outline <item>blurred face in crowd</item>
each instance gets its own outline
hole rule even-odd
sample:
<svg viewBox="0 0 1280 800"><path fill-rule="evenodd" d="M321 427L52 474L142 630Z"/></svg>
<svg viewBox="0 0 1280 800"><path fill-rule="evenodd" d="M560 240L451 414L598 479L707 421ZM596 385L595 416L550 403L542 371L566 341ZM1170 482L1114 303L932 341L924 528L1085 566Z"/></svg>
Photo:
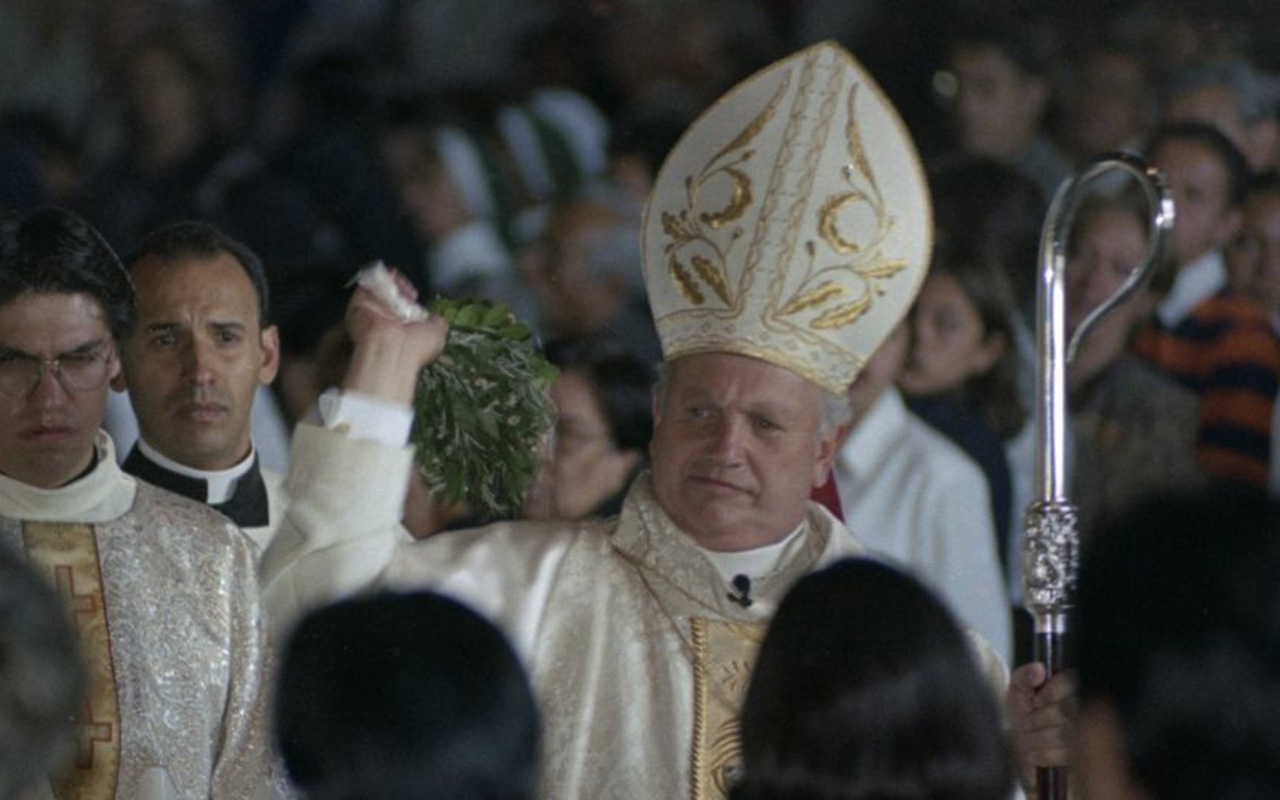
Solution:
<svg viewBox="0 0 1280 800"><path fill-rule="evenodd" d="M643 455L639 451L619 449L614 441L604 412L586 371L570 369L561 373L552 385L551 396L558 413L553 464L553 502L556 515L563 518L578 518L590 514L602 503L624 488L632 471Z"/></svg>
<svg viewBox="0 0 1280 800"><path fill-rule="evenodd" d="M1145 253L1146 243L1145 223L1132 212L1121 208L1106 208L1092 213L1077 233L1072 252L1068 258L1066 275L1067 335L1071 336L1088 315L1110 297L1140 264ZM1150 289L1142 289L1095 324L1067 373L1071 387L1083 385L1099 374L1125 351L1132 327L1151 312L1154 302Z"/></svg>
<svg viewBox="0 0 1280 800"><path fill-rule="evenodd" d="M1239 227L1240 211L1230 205L1230 176L1227 168L1213 151L1196 142L1174 139L1166 142L1150 155L1151 162L1164 172L1176 211L1172 238L1174 260L1181 267L1211 250L1221 248L1231 241Z"/></svg>
<svg viewBox="0 0 1280 800"><path fill-rule="evenodd" d="M970 377L984 373L992 367L1003 353L1006 345L1002 337L989 335L978 310L955 277L947 273L935 271L928 276L917 299L911 318L913 340L906 366L898 383L906 394L923 396L959 390Z"/></svg>
<svg viewBox="0 0 1280 800"><path fill-rule="evenodd" d="M186 466L207 470L227 469L244 459L250 451L250 415L255 389L273 381L278 367L279 342L276 327L261 328L258 294L246 272L232 255L223 251L211 257L181 257L169 263L149 255L131 269L138 296L138 325L123 346L124 375L143 439L162 454Z"/></svg>
<svg viewBox="0 0 1280 800"><path fill-rule="evenodd" d="M702 353L685 356L670 363L664 392L655 399L655 432L651 450L654 489L659 504L680 528L708 550L739 551L757 548L782 540L803 521L810 492L824 481L837 447L837 430L818 437L823 402L821 389L789 370L746 356L723 353Z"/></svg>
<svg viewBox="0 0 1280 800"><path fill-rule="evenodd" d="M55 488L74 480L92 464L95 438L105 411L109 381L120 369L103 309L93 298L83 294L27 292L0 306L0 473L38 488ZM46 362L57 359L57 368Z"/></svg>
<svg viewBox="0 0 1280 800"><path fill-rule="evenodd" d="M1148 87L1140 60L1135 56L1123 53L1103 51L1091 54L1080 66L1079 80L1069 88L1070 111L1064 121L1070 128L1072 138L1083 153L1101 153L1119 149L1142 137L1150 121L1151 106L1147 98Z"/></svg>
<svg viewBox="0 0 1280 800"><path fill-rule="evenodd" d="M206 124L195 84L176 54L163 48L152 47L135 54L130 76L131 81L130 96L136 118L149 148L146 157L161 164L183 157L199 137L208 133L201 130Z"/></svg>
<svg viewBox="0 0 1280 800"><path fill-rule="evenodd" d="M1244 205L1240 234L1227 250L1228 261L1233 287L1256 299L1266 309L1273 312L1280 310L1280 191L1257 191L1248 196Z"/></svg>
<svg viewBox="0 0 1280 800"><path fill-rule="evenodd" d="M549 328L560 333L592 333L609 324L626 293L625 281L595 277L591 262L620 223L615 213L601 206L588 203L575 203L558 209L544 236L525 250L520 261L537 298L542 319Z"/></svg>
<svg viewBox="0 0 1280 800"><path fill-rule="evenodd" d="M467 208L463 193L441 161L432 153L419 152L403 170L403 180L400 186L401 199L408 213L410 221L421 234L430 240L439 240L471 221L473 215Z"/></svg>
<svg viewBox="0 0 1280 800"><path fill-rule="evenodd" d="M1105 209L1091 215L1082 229L1076 234L1077 238L1067 263L1066 284L1067 326L1068 336L1096 308L1115 292L1141 262L1146 249L1146 232L1141 221L1133 214L1121 209Z"/></svg>
<svg viewBox="0 0 1280 800"><path fill-rule="evenodd" d="M1005 160L1015 157L1029 144L1035 135L1048 97L1048 86L1044 80L1025 73L996 47L983 45L958 47L952 56L951 67L957 82L955 105L957 132L961 145L966 151Z"/></svg>

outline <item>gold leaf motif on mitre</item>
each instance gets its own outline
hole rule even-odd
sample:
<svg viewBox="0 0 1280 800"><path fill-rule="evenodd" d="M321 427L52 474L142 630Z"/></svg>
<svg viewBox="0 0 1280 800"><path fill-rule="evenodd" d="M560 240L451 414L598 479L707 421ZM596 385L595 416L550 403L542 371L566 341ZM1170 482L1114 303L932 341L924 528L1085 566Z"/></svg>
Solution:
<svg viewBox="0 0 1280 800"><path fill-rule="evenodd" d="M788 316L809 308L815 307L835 298L843 296L845 292L844 287L832 281L826 281L809 291L794 297L785 304L781 310L781 315Z"/></svg>
<svg viewBox="0 0 1280 800"><path fill-rule="evenodd" d="M727 284L721 270L704 256L694 255L691 260L692 266L697 274L715 293L726 306L731 305Z"/></svg>
<svg viewBox="0 0 1280 800"><path fill-rule="evenodd" d="M869 293L864 292L862 296L853 302L832 307L818 316L809 323L811 328L818 329L827 329L841 327L852 323L861 317L870 307L871 299Z"/></svg>
<svg viewBox="0 0 1280 800"><path fill-rule="evenodd" d="M872 172L863 147L861 134L857 124L857 116L855 107L857 91L859 87L855 84L850 90L848 98L848 120L845 128L847 148L851 161L859 173L878 191L874 174Z"/></svg>
<svg viewBox="0 0 1280 800"><path fill-rule="evenodd" d="M857 273L867 279L876 280L886 279L895 275L906 267L906 261L902 259L892 259L880 262L867 267L858 268Z"/></svg>
<svg viewBox="0 0 1280 800"><path fill-rule="evenodd" d="M830 197L823 203L818 212L818 232L822 239L834 250L839 253L857 253L862 249L860 245L843 237L838 230L838 213L851 203L868 201L867 195L859 190L854 190Z"/></svg>
<svg viewBox="0 0 1280 800"><path fill-rule="evenodd" d="M753 199L750 179L743 171L730 167L726 167L719 171L728 175L733 184L733 194L727 206L719 212L705 212L700 215L700 219L715 230L728 223L741 218Z"/></svg>
<svg viewBox="0 0 1280 800"><path fill-rule="evenodd" d="M781 82L768 103L759 114L708 162L708 166L716 162L725 155L749 144L772 118L776 112L778 106L789 85L791 78L791 71L786 71Z"/></svg>
<svg viewBox="0 0 1280 800"><path fill-rule="evenodd" d="M669 273L684 297L694 305L701 305L705 302L705 298L699 289L694 280L687 270L674 256L669 261Z"/></svg>
<svg viewBox="0 0 1280 800"><path fill-rule="evenodd" d="M665 233L672 238L683 241L692 238L694 234L687 226L683 213L679 214L675 214L668 212L663 212L661 216L662 226Z"/></svg>

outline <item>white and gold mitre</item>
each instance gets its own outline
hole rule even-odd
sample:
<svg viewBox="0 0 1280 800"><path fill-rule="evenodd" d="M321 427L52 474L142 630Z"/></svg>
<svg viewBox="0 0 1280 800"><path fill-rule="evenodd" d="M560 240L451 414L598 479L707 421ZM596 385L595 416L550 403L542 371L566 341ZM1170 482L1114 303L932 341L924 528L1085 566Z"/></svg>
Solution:
<svg viewBox="0 0 1280 800"><path fill-rule="evenodd" d="M642 248L647 291L666 360L697 352L730 352L756 357L792 370L831 392L843 392L911 305L925 274L932 245L932 216L927 185L913 142L895 109L852 56L834 43L820 43L774 64L733 88L690 127L666 160L656 180L644 217Z"/></svg>

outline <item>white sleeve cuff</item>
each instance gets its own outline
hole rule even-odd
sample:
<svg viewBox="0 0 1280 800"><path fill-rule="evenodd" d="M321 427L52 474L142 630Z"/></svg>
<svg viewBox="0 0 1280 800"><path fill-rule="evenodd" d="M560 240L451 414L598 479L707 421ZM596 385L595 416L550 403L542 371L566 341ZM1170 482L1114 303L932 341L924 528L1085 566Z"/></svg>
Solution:
<svg viewBox="0 0 1280 800"><path fill-rule="evenodd" d="M408 408L362 393L329 388L318 399L318 408L321 424L327 429L340 431L353 440L367 441L394 446L402 446L408 441L413 419L412 411Z"/></svg>

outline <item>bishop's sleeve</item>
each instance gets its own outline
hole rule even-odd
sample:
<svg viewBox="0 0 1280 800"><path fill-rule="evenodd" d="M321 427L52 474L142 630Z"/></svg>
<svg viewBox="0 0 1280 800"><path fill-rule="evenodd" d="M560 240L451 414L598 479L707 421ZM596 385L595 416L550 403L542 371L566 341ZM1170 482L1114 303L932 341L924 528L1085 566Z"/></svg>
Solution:
<svg viewBox="0 0 1280 800"><path fill-rule="evenodd" d="M412 448L350 438L341 431L303 423L295 431L290 471L286 482L292 499L282 524L263 557L260 567L264 601L273 641L277 642L306 611L377 584L389 565L396 546L411 540L400 524L412 461Z"/></svg>

